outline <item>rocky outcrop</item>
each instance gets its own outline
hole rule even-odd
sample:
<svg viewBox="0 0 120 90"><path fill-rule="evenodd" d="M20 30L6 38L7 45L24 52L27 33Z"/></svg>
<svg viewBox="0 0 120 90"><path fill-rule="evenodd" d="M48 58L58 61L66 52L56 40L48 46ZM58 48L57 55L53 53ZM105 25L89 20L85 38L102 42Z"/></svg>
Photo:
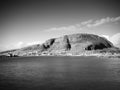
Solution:
<svg viewBox="0 0 120 90"><path fill-rule="evenodd" d="M100 37L96 35L90 34L75 34L71 35L66 35L62 37L54 39L51 39L47 41L43 44L47 50L55 50L53 51L58 50L56 51L60 50L64 50L67 51L72 50L70 51L85 50L96 50L100 49L109 48L113 46L111 42L110 42L104 38Z"/></svg>

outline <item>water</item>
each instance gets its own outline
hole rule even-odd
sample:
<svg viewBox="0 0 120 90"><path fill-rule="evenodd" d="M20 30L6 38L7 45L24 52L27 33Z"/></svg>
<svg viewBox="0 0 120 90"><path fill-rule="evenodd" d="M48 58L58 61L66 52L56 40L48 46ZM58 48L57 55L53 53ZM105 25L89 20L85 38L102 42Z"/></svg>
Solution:
<svg viewBox="0 0 120 90"><path fill-rule="evenodd" d="M42 56L40 57L23 57L7 58L3 60L0 60L0 90L59 90L57 89L64 90L120 90L120 60L118 59L107 59L92 57L46 57Z"/></svg>

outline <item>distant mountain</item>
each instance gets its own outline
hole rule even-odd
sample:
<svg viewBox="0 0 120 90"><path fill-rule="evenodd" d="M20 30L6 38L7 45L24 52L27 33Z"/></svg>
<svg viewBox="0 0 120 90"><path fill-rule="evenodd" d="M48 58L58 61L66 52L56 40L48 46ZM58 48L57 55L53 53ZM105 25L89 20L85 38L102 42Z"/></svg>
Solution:
<svg viewBox="0 0 120 90"><path fill-rule="evenodd" d="M20 49L7 52L8 55L8 53L10 54L12 53L13 55L24 56L34 56L38 55L36 56L43 55L80 55L84 53L84 54L89 53L89 54L94 52L98 52L97 53L101 51L107 52L107 49L110 53L111 50L114 51L118 49L114 48L116 49L110 49L115 47L113 45L111 42L104 38L97 35L91 34L73 34L71 35L65 35L61 37L57 38L53 38L48 40L44 43L42 44L38 44L27 47L22 48Z"/></svg>

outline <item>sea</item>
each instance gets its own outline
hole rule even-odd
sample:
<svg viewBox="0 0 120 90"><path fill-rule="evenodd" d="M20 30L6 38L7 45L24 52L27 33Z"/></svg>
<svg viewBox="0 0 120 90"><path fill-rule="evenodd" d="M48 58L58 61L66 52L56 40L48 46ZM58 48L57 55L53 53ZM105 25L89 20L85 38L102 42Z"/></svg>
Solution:
<svg viewBox="0 0 120 90"><path fill-rule="evenodd" d="M37 56L35 57L11 57L1 58L0 61L0 90L120 90L120 58L103 58L91 56L86 57L82 56Z"/></svg>

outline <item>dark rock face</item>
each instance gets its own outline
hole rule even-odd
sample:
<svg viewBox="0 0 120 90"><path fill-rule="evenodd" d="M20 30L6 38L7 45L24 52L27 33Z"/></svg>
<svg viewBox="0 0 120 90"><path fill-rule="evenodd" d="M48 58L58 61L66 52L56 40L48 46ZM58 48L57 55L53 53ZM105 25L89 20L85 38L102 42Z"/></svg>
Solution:
<svg viewBox="0 0 120 90"><path fill-rule="evenodd" d="M51 47L51 50L69 50L71 47L69 40L67 35L63 36L65 37L62 37L55 39L55 41Z"/></svg>
<svg viewBox="0 0 120 90"><path fill-rule="evenodd" d="M45 49L47 49L51 47L55 40L56 39L50 39L46 41L43 45Z"/></svg>
<svg viewBox="0 0 120 90"><path fill-rule="evenodd" d="M94 50L107 48L107 46L106 46L102 43L98 43L100 44L93 44L95 45L92 44L85 48L85 50Z"/></svg>

